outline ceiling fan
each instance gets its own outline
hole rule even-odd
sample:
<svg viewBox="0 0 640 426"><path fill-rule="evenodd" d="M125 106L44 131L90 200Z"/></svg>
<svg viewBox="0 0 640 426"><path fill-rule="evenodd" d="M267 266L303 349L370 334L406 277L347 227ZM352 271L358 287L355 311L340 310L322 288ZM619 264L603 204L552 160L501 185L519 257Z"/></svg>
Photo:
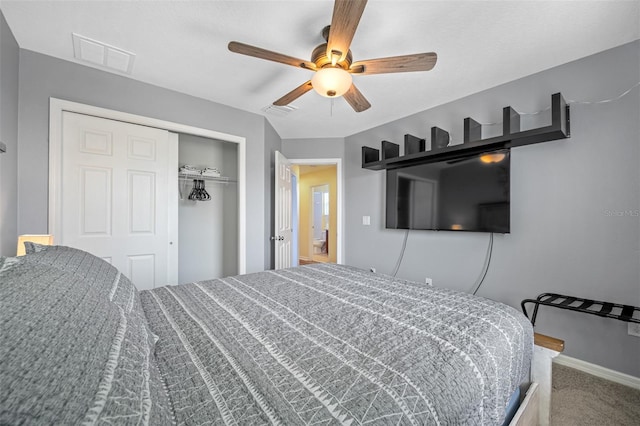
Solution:
<svg viewBox="0 0 640 426"><path fill-rule="evenodd" d="M312 78L277 100L273 104L279 106L287 105L313 88L321 95L330 98L343 96L356 112L366 111L371 105L353 83L351 74L363 75L431 70L436 64L437 54L432 52L365 60L354 62L349 48L366 4L368 0L335 0L331 24L323 29L322 34L326 42L316 47L311 54L311 60L307 61L235 41L229 42L228 49L233 52L310 70L315 72Z"/></svg>

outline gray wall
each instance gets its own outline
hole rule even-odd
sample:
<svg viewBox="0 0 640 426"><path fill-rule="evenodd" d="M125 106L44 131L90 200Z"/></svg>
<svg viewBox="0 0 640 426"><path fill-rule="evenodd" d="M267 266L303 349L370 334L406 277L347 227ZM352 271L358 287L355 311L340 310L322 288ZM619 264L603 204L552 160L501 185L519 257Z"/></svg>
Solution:
<svg viewBox="0 0 640 426"><path fill-rule="evenodd" d="M16 255L16 244L18 233L18 220L16 207L18 203L17 152L18 129L19 81L19 49L16 41L3 16L0 11L0 141L6 145L7 152L0 155L0 255L11 256Z"/></svg>
<svg viewBox="0 0 640 426"><path fill-rule="evenodd" d="M53 97L218 131L246 138L247 202L247 272L260 271L267 266L264 240L266 235L263 213L268 206L271 196L264 184L265 170L265 128L267 124L264 117L113 74L25 50L20 50L20 66L18 172L21 177L18 186L19 193L30 194L20 198L18 206L18 229L20 233L47 233L48 147L49 98ZM278 140L277 135L270 138Z"/></svg>
<svg viewBox="0 0 640 426"><path fill-rule="evenodd" d="M640 220L637 213L640 209L640 157L639 144L640 90L637 86L629 95L615 102L594 105L574 104L571 108L571 138L512 149L511 202L511 234L496 235L491 265L479 295L504 302L519 309L519 302L547 291L640 306ZM510 105L521 112L536 112L549 106L551 94L560 91L567 100L598 100L614 98L640 81L640 42L635 42L521 79L346 138L346 263L363 268L376 267L379 272L390 273L400 252L404 231L384 229L384 173L361 169L361 149L363 145L377 147L383 139L402 143L405 132L428 138L430 127L435 125L451 131L454 141L461 141L463 120L467 115L485 123L501 121L501 108ZM627 323L543 306L535 330L565 340L567 355L640 377L640 338L627 335ZM435 285L468 291L477 279L484 261L489 235L446 232L412 231L409 235L406 251L398 276L424 282L425 277L432 277ZM523 116L524 125L529 128L545 120L544 113L537 116ZM362 226L362 215L371 215L371 226Z"/></svg>
<svg viewBox="0 0 640 426"><path fill-rule="evenodd" d="M188 199L194 185L192 179L181 179L179 183L182 196L179 201L179 284L238 274L237 263L237 218L238 214L237 197L237 185L220 183L205 179L206 192L212 197L207 202ZM237 144L190 135L180 134L179 139L179 166L187 164L193 165L202 170L206 167L217 167L222 175L233 180L237 180Z"/></svg>
<svg viewBox="0 0 640 426"><path fill-rule="evenodd" d="M282 139L282 153L287 157L293 159L335 158L345 159L345 138L318 138L316 139L310 138L308 139Z"/></svg>

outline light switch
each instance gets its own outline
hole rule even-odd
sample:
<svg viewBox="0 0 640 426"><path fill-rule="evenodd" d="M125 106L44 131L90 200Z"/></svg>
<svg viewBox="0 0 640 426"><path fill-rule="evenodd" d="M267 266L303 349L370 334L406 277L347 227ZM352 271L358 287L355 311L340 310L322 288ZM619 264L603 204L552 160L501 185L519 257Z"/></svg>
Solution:
<svg viewBox="0 0 640 426"><path fill-rule="evenodd" d="M364 225L368 225L366 226L370 225L370 216L363 216L362 219L362 224Z"/></svg>

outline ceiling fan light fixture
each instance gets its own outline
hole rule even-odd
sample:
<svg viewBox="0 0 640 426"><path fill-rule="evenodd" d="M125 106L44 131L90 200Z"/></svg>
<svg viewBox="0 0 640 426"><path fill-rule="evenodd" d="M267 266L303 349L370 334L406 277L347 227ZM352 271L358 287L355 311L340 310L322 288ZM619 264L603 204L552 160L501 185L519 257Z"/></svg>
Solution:
<svg viewBox="0 0 640 426"><path fill-rule="evenodd" d="M333 98L341 96L347 92L351 86L352 82L352 75L340 67L326 67L317 71L311 79L312 86L315 91L324 97Z"/></svg>
<svg viewBox="0 0 640 426"><path fill-rule="evenodd" d="M326 42L316 46L313 50L309 61L235 41L229 42L228 49L233 52L316 72L313 77L275 101L272 105L279 106L287 105L313 89L324 97L333 98L342 96L355 112L363 112L372 106L352 81L351 73L364 75L421 71L429 71L436 65L437 54L433 52L406 55L365 60L354 63L350 45L368 0L335 0L331 23L322 30L322 36Z"/></svg>

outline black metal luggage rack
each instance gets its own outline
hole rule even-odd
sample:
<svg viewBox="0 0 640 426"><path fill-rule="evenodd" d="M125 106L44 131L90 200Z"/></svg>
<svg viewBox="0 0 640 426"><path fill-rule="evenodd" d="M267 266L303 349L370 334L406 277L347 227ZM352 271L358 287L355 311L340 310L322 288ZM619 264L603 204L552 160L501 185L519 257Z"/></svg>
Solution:
<svg viewBox="0 0 640 426"><path fill-rule="evenodd" d="M526 299L521 302L522 309L526 317L529 318L525 304L530 303L535 304L531 318L530 318L532 325L535 325L538 309L540 305L550 306L580 312L596 315L603 317L612 318L627 322L640 323L640 307L586 299L551 293L544 293L539 295L536 299Z"/></svg>

